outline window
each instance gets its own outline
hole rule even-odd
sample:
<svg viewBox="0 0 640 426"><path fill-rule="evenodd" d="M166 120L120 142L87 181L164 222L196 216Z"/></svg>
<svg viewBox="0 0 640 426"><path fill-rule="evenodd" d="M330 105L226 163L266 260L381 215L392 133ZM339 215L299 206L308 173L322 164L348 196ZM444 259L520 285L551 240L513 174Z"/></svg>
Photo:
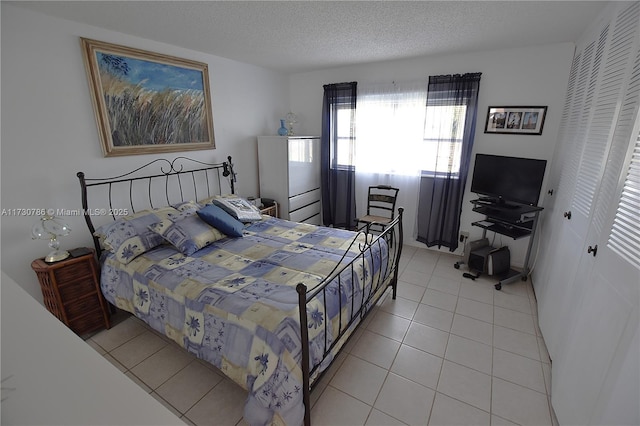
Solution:
<svg viewBox="0 0 640 426"><path fill-rule="evenodd" d="M457 176L460 170L460 164L466 112L466 105L429 105L426 110L426 116L424 130L424 143L421 150L422 164L422 175L435 177L441 175L451 174Z"/></svg>
<svg viewBox="0 0 640 426"><path fill-rule="evenodd" d="M358 94L358 104L356 112L357 133L355 141L349 125L349 109L343 109L338 112L338 164L344 166L356 166L356 171L405 175L437 176L451 174L455 176L459 173L465 120L467 109L466 105L451 105L451 99L440 99L427 106L427 88L424 82L409 82L390 85L361 85Z"/></svg>
<svg viewBox="0 0 640 426"><path fill-rule="evenodd" d="M337 119L335 135L336 135L335 153L332 157L336 163L332 165L335 168L341 168L348 169L354 167L355 141L355 133L352 127L352 117L354 112L349 105L345 104L335 106Z"/></svg>
<svg viewBox="0 0 640 426"><path fill-rule="evenodd" d="M421 147L423 143L427 90L427 86L424 81L396 83L360 85L358 93L358 104L356 114L357 131L356 138L356 172L378 173L413 176L420 176Z"/></svg>

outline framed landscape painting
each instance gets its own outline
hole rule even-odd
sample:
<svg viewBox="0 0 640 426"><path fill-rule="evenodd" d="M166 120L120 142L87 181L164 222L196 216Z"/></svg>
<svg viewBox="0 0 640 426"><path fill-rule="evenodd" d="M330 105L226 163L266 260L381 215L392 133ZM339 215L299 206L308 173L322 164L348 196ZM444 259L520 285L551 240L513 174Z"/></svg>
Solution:
<svg viewBox="0 0 640 426"><path fill-rule="evenodd" d="M547 108L546 106L511 106L507 107L489 107L486 122L485 133L522 134L541 135Z"/></svg>
<svg viewBox="0 0 640 426"><path fill-rule="evenodd" d="M93 40L81 38L81 42L94 110L104 156L115 156L174 152L215 148L208 71L208 64Z"/></svg>

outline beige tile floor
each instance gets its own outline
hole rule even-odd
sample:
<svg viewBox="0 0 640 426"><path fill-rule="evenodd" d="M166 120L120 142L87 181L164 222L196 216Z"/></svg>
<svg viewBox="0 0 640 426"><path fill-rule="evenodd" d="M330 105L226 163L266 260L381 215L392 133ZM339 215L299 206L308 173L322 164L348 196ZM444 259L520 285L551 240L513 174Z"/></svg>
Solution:
<svg viewBox="0 0 640 426"><path fill-rule="evenodd" d="M452 255L406 246L402 258L398 297L395 301L388 295L375 309L345 348L312 394L312 425L558 425L550 403L550 361L538 327L536 303L530 281L504 285L501 292L494 289L494 281L484 278L472 281L462 277L463 268L457 271L452 265L461 258ZM206 363L198 360L133 317L126 316L116 325L89 338L89 344L189 425L243 425L242 412L247 393Z"/></svg>

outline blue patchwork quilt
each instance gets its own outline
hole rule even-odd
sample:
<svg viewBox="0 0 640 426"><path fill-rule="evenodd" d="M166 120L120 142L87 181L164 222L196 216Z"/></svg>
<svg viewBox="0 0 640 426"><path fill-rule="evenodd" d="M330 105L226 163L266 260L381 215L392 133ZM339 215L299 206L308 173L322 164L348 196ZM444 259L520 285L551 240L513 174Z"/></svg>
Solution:
<svg viewBox="0 0 640 426"><path fill-rule="evenodd" d="M200 358L211 363L249 392L244 414L246 421L253 425L280 424L293 425L302 424L304 412L302 397L301 347L297 284L304 283L310 294L334 269L349 248L344 264L359 255L365 238L353 245L354 232L269 218L246 227L242 238L226 238L219 240L189 256L185 256L170 245L162 245L146 252L127 264L119 263L112 253L103 258L101 285L105 297L116 306L132 313ZM306 304L309 333L311 369L319 364L318 373L329 365L335 353L331 353L323 360L325 350L330 347L340 330L345 330L353 312L357 312L373 290L372 286L388 269L388 251L384 241L365 251L364 260L357 260L353 269L349 268ZM386 286L379 286L378 291L383 292Z"/></svg>

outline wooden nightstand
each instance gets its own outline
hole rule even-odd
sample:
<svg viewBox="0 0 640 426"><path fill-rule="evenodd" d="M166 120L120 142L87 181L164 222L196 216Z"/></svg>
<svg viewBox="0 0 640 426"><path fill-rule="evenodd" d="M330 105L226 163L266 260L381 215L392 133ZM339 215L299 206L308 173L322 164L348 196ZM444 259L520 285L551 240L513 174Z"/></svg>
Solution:
<svg viewBox="0 0 640 426"><path fill-rule="evenodd" d="M88 249L88 253L83 254L53 263L46 263L43 258L34 260L31 265L38 277L41 287L46 308L77 334L81 335L104 328L110 328L109 310L99 288L99 273L94 250Z"/></svg>
<svg viewBox="0 0 640 426"><path fill-rule="evenodd" d="M263 215L267 215L278 218L278 206L277 202L274 202L274 204L268 207L263 208L260 210Z"/></svg>

